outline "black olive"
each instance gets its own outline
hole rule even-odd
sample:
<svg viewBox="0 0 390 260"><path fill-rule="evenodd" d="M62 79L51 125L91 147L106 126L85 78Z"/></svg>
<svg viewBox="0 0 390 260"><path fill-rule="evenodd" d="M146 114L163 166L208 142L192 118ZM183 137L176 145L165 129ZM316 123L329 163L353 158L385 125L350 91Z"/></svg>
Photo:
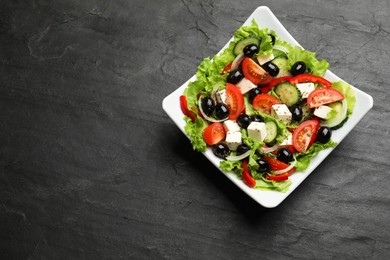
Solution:
<svg viewBox="0 0 390 260"><path fill-rule="evenodd" d="M272 45L275 45L276 39L274 35L270 34L268 34L271 38Z"/></svg>
<svg viewBox="0 0 390 260"><path fill-rule="evenodd" d="M236 84L237 83L244 78L244 75L240 66L236 69L231 71L228 76L227 78L227 82L232 84Z"/></svg>
<svg viewBox="0 0 390 260"><path fill-rule="evenodd" d="M264 64L263 63L262 68L265 70L272 76L274 77L278 75L279 74L279 70L278 66L271 62L268 62Z"/></svg>
<svg viewBox="0 0 390 260"><path fill-rule="evenodd" d="M317 133L316 142L322 143L324 144L328 142L330 140L331 136L331 129L327 127L320 127Z"/></svg>
<svg viewBox="0 0 390 260"><path fill-rule="evenodd" d="M247 145L243 143L244 144L241 144L237 147L236 152L237 155L241 155L245 153L250 150L250 147Z"/></svg>
<svg viewBox="0 0 390 260"><path fill-rule="evenodd" d="M259 51L259 47L255 44L250 44L246 46L245 46L243 50L243 52L246 58L247 57L252 58L254 55L255 54Z"/></svg>
<svg viewBox="0 0 390 260"><path fill-rule="evenodd" d="M252 105L252 103L254 99L257 95L262 93L261 90L261 89L262 88L259 87L251 89L248 93L248 100Z"/></svg>
<svg viewBox="0 0 390 260"><path fill-rule="evenodd" d="M268 162L266 160L262 159L258 159L257 162L258 166L259 164L258 172L263 173L271 172L270 171L270 166Z"/></svg>
<svg viewBox="0 0 390 260"><path fill-rule="evenodd" d="M277 159L282 162L287 163L288 163L294 160L293 154L286 148L280 148L277 153Z"/></svg>
<svg viewBox="0 0 390 260"><path fill-rule="evenodd" d="M226 158L230 154L230 150L226 143L220 143L218 144L217 144L212 147L212 152L213 150L214 155L222 159Z"/></svg>
<svg viewBox="0 0 390 260"><path fill-rule="evenodd" d="M291 114L292 112L292 120L297 122L301 121L303 116L303 112L301 108L302 107L297 106L293 106L290 109Z"/></svg>
<svg viewBox="0 0 390 260"><path fill-rule="evenodd" d="M262 117L259 115L253 115L251 118L252 121L255 122L263 122L264 121Z"/></svg>
<svg viewBox="0 0 390 260"><path fill-rule="evenodd" d="M244 114L240 114L237 119L237 121L238 125L242 128L246 128L245 129L248 127L252 120L251 119L248 115Z"/></svg>
<svg viewBox="0 0 390 260"><path fill-rule="evenodd" d="M213 99L210 97L206 97L202 99L201 104L203 112L208 116L211 116L215 109L215 105Z"/></svg>
<svg viewBox="0 0 390 260"><path fill-rule="evenodd" d="M223 103L217 103L215 107L215 112L217 120L218 119L223 119L229 116L230 112L228 107Z"/></svg>
<svg viewBox="0 0 390 260"><path fill-rule="evenodd" d="M297 75L305 73L306 69L306 64L304 62L300 61L299 61L294 64L293 65L291 69L291 73L293 76L297 76Z"/></svg>

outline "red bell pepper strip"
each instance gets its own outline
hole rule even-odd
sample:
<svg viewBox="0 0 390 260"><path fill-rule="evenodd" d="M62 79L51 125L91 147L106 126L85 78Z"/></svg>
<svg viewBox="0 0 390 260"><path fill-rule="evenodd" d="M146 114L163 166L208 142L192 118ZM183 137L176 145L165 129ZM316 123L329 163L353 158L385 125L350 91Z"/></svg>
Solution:
<svg viewBox="0 0 390 260"><path fill-rule="evenodd" d="M188 116L193 121L195 121L196 117L196 115L188 109L186 96L182 95L180 97L180 106L182 111L184 115Z"/></svg>
<svg viewBox="0 0 390 260"><path fill-rule="evenodd" d="M222 70L221 75L222 75L230 71L232 66L232 63L234 62L230 62L230 63L226 65L224 69Z"/></svg>
<svg viewBox="0 0 390 260"><path fill-rule="evenodd" d="M269 180L271 180L279 182L286 180L288 180L289 175L287 171L286 173L279 175L275 175L265 174L265 178Z"/></svg>
<svg viewBox="0 0 390 260"><path fill-rule="evenodd" d="M295 85L299 83L310 82L322 84L324 87L329 88L331 87L331 82L322 77L317 76L310 74L300 74L290 79L289 82Z"/></svg>
<svg viewBox="0 0 390 260"><path fill-rule="evenodd" d="M243 172L242 174L243 180L248 186L252 188L256 185L256 181L255 180L251 175L247 166L248 163L245 159L242 163Z"/></svg>
<svg viewBox="0 0 390 260"><path fill-rule="evenodd" d="M261 88L262 93L267 93L279 83L284 81L288 82L293 78L290 76L284 76L272 80L269 84Z"/></svg>

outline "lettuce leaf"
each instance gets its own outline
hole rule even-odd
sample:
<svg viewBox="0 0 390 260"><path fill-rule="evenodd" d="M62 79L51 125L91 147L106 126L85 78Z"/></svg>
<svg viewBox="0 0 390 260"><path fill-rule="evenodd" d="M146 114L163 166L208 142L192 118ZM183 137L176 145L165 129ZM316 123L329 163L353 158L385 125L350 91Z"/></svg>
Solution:
<svg viewBox="0 0 390 260"><path fill-rule="evenodd" d="M295 166L297 171L302 171L306 169L310 164L310 160L311 158L316 156L320 151L331 147L334 147L338 144L332 140L331 140L324 144L318 143L313 143L313 144L305 153L301 154L300 154L296 157L297 161L296 165Z"/></svg>
<svg viewBox="0 0 390 260"><path fill-rule="evenodd" d="M188 117L185 116L184 119L186 122L184 129L187 134L190 138L193 149L202 152L206 151L206 147L207 147L206 143L204 140L203 135L203 131L208 125L206 121L200 117L198 115L194 122Z"/></svg>
<svg viewBox="0 0 390 260"><path fill-rule="evenodd" d="M354 105L355 107L356 99L355 92L349 84L343 81L340 81L332 83L332 88L333 88L339 91L343 94L345 99L347 103L347 111L348 115L351 115L353 111Z"/></svg>
<svg viewBox="0 0 390 260"><path fill-rule="evenodd" d="M268 180L264 177L263 176L259 179L256 179L256 183L255 188L261 190L270 190L282 192L287 192L291 184L291 180L288 180L290 179L281 182L271 181L273 180Z"/></svg>
<svg viewBox="0 0 390 260"><path fill-rule="evenodd" d="M261 39L260 47L259 50L258 54L271 54L273 50L272 39L269 34L270 33L274 34L275 36L275 32L271 31L267 28L264 28L260 29L254 19L251 24L252 25L247 26L243 26L241 27L235 32L234 37L234 44L238 42L240 40L244 38L246 38L250 36L255 36Z"/></svg>
<svg viewBox="0 0 390 260"><path fill-rule="evenodd" d="M242 162L240 161L232 161L224 160L220 162L220 168L224 171L229 172L233 172L237 174L240 179L243 171L242 164Z"/></svg>
<svg viewBox="0 0 390 260"><path fill-rule="evenodd" d="M329 67L329 63L325 60L323 58L320 62L316 57L316 53L305 50L298 46L294 46L296 47L290 49L288 55L288 62L290 69L296 62L301 61L303 61L306 65L308 72L308 73L313 74L319 76L323 76L328 68Z"/></svg>

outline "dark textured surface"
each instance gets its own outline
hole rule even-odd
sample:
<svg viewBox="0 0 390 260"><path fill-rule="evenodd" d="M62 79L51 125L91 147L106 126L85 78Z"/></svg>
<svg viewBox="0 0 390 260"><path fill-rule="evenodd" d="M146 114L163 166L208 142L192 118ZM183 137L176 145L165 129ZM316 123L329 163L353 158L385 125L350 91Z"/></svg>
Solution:
<svg viewBox="0 0 390 260"><path fill-rule="evenodd" d="M344 259L390 259L390 138L389 81L390 41L390 9L388 1L172 1L89 1L0 1L0 259L104 258L167 259L200 258L235 259L247 257L261 259L305 258ZM314 173L276 209L261 208L232 184L201 155L193 152L189 142L163 112L161 106L162 99L193 75L199 62L205 57L214 55L229 40L233 33L259 5L268 5L287 29L305 48L316 52L320 58L326 58L337 75L374 97L374 107Z"/></svg>

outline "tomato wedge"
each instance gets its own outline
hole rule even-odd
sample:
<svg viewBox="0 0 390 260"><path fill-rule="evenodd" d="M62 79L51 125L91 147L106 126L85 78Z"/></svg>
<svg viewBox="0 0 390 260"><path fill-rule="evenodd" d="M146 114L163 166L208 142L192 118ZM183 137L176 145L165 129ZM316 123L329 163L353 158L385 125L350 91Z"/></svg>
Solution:
<svg viewBox="0 0 390 260"><path fill-rule="evenodd" d="M290 79L290 83L291 83L295 85L299 83L310 82L322 84L324 87L329 88L331 87L331 82L330 82L324 78L310 74L300 74Z"/></svg>
<svg viewBox="0 0 390 260"><path fill-rule="evenodd" d="M292 78L291 76L284 76L282 77L276 78L272 80L269 84L261 88L262 93L266 93L273 89L278 83L285 81L289 82Z"/></svg>
<svg viewBox="0 0 390 260"><path fill-rule="evenodd" d="M271 113L272 105L279 104L280 104L280 101L276 98L268 94L260 94L256 96L253 101L252 104L255 109L263 112L270 115Z"/></svg>
<svg viewBox="0 0 390 260"><path fill-rule="evenodd" d="M307 99L307 103L308 107L313 108L315 108L325 104L331 103L336 101L343 100L344 98L343 94L337 90L332 88L318 88L316 89L310 93Z"/></svg>
<svg viewBox="0 0 390 260"><path fill-rule="evenodd" d="M231 120L235 120L244 110L245 109L244 98L239 88L233 84L227 83L226 86L226 103L229 109L229 117L227 117Z"/></svg>
<svg viewBox="0 0 390 260"><path fill-rule="evenodd" d="M306 152L308 148L312 145L316 138L317 132L320 124L319 120L311 119L313 120L309 120L305 121L298 126L295 130L293 134L292 140L295 150L301 153L302 153Z"/></svg>
<svg viewBox="0 0 390 260"><path fill-rule="evenodd" d="M191 118L192 121L195 121L196 117L196 115L188 109L186 96L182 95L180 97L180 106L183 113L185 115Z"/></svg>
<svg viewBox="0 0 390 260"><path fill-rule="evenodd" d="M206 127L203 131L203 137L205 141L208 145L214 145L222 141L225 137L225 130L222 123L216 122Z"/></svg>
<svg viewBox="0 0 390 260"><path fill-rule="evenodd" d="M262 84L263 85L270 83L272 81L273 77L259 65L250 58L248 57L247 57L243 59L242 66L242 70L245 77L246 78L256 85Z"/></svg>
<svg viewBox="0 0 390 260"><path fill-rule="evenodd" d="M242 175L244 183L246 183L249 187L253 188L256 184L256 180L252 177L247 166L247 162L245 159L242 163L243 172Z"/></svg>

